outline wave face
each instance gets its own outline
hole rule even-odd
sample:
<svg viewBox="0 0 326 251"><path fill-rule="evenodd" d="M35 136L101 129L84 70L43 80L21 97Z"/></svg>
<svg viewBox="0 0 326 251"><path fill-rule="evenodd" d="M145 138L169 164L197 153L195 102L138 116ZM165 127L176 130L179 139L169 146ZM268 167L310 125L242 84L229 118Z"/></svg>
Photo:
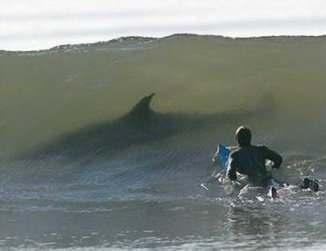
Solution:
<svg viewBox="0 0 326 251"><path fill-rule="evenodd" d="M276 37L237 39L209 36L175 35L161 39L133 37L94 44L63 46L43 51L19 52L0 52L0 114L1 198L3 210L58 210L62 213L79 211L81 216L85 211L98 213L101 208L114 212L118 208L128 208L128 215L133 215L134 201L142 201L146 204L136 204L140 211L145 207L153 214L163 214L160 224L164 224L164 210L154 210L151 203L161 202L167 209L169 217L188 206L194 208L194 221L204 228L212 221L210 217L198 216L201 208L206 208L208 213L214 211L217 202L214 198L225 198L221 186L209 195L203 194L198 185L212 172L210 160L217 143L234 144L233 133L238 125L245 124L253 129L254 143L265 144L282 153L285 160L284 169L275 174L294 182L298 179L313 172L319 176L323 185L326 143L325 97L326 89L326 37ZM120 227L120 220L127 216L118 210L116 214L114 235L107 237L114 245ZM148 110L138 109L140 100L153 92L157 93L148 104ZM191 233L187 230L188 220L184 219L185 228L180 232L181 244L186 243ZM293 218L300 216L291 213L286 203L281 211L287 212L297 227L301 224ZM141 231L133 228L141 223L131 219L127 231ZM136 235L122 244L130 247L129 243L141 237ZM224 201L221 205L220 217L226 217ZM54 230L49 227L53 223L43 226L50 232ZM58 241L57 247L70 247ZM301 218L310 218L305 210ZM169 239L172 232L160 237ZM39 242L52 242L50 237ZM322 213L316 221L323 221ZM151 247L149 243L137 247ZM184 200L196 201L183 204ZM318 209L325 206L320 202ZM38 231L32 239L38 238ZM209 221L202 222L202 217ZM102 239L95 244L103 243Z"/></svg>
<svg viewBox="0 0 326 251"><path fill-rule="evenodd" d="M253 109L267 97L272 99L282 124L274 119L266 119L271 128L275 122L279 130L285 127L296 117L313 126L323 122L325 83L325 37L284 37L248 39L233 39L205 36L178 35L160 39L130 38L95 44L75 46L63 46L40 52L1 53L0 66L1 147L1 153L10 153L30 148L64 133L78 129L88 125L114 119L124 114L142 97L152 92L158 93L153 105L154 110L162 112L201 113L226 112L233 110L244 110ZM297 123L295 130L303 126ZM313 135L320 132L314 130Z"/></svg>

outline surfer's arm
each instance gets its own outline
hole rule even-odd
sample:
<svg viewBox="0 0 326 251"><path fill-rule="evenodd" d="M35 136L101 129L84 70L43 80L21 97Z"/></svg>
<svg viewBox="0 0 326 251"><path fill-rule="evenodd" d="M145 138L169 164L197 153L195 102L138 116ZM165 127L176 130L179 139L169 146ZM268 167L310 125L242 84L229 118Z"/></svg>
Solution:
<svg viewBox="0 0 326 251"><path fill-rule="evenodd" d="M218 159L218 151L213 155L212 160L212 161L214 164L217 163Z"/></svg>
<svg viewBox="0 0 326 251"><path fill-rule="evenodd" d="M234 159L234 154L231 154L229 162L229 165L227 171L227 175L229 179L233 181L236 180L237 180L237 173L236 175L237 167L237 162L235 158Z"/></svg>
<svg viewBox="0 0 326 251"><path fill-rule="evenodd" d="M282 158L277 152L273 151L266 147L264 147L264 152L265 158L272 161L273 163L272 169L273 168L279 168L281 165L283 160Z"/></svg>

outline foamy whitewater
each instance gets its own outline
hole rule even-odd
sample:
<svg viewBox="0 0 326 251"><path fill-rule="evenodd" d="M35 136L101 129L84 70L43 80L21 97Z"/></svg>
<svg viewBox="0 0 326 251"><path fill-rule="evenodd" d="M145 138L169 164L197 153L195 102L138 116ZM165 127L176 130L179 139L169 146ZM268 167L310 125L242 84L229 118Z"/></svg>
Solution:
<svg viewBox="0 0 326 251"><path fill-rule="evenodd" d="M218 249L253 250L260 249L283 250L324 250L326 234L326 207L324 187L326 172L326 119L325 115L326 37L275 37L232 39L214 36L175 35L161 39L133 37L99 43L56 47L49 50L24 52L1 52L0 57L0 230L0 249L27 250L53 249L82 250L128 249L151 250L205 250ZM294 184L306 176L317 177L321 190L318 194L307 191L292 191L278 200L241 199L226 195L222 184L209 184L209 192L200 187L215 169L210 160L218 143L232 145L234 131L240 123L252 127L254 144L264 144L283 154L284 162L280 170L274 170L273 175Z"/></svg>

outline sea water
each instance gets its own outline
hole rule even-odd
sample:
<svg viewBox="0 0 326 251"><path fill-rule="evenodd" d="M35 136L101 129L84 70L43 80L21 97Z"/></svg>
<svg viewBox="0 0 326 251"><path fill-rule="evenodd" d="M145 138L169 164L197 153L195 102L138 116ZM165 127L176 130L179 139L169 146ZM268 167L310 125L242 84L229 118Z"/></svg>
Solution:
<svg viewBox="0 0 326 251"><path fill-rule="evenodd" d="M1 248L36 250L44 249L95 250L115 249L200 250L223 249L254 250L258 249L285 250L324 250L326 234L325 220L326 210L324 186L326 165L325 118L326 41L324 37L280 37L241 39L232 39L211 36L177 35L161 39L129 38L94 44L64 46L42 51L20 52L1 52L0 59L0 243ZM284 159L282 168L273 171L275 176L296 185L305 175L318 178L321 190L318 194L307 191L294 191L277 200L261 199L243 199L225 194L222 184L208 184L208 191L199 186L217 168L210 162L218 143L233 145L235 128L242 123L252 128L254 144L265 144L280 153ZM150 112L157 118L137 125L122 120L139 100L152 92L156 93L152 101ZM116 138L103 138L105 134L86 134L98 130L108 130ZM74 144L57 144L58 139L75 140L77 135L84 135ZM51 155L40 154L50 145L58 146ZM86 151L80 151L89 141L94 145Z"/></svg>

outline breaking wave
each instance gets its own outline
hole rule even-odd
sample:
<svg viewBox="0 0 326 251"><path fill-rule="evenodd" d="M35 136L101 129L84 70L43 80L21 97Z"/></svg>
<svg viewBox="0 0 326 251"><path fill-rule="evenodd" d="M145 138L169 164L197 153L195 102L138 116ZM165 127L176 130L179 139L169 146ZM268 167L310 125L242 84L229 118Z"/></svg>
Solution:
<svg viewBox="0 0 326 251"><path fill-rule="evenodd" d="M97 187L96 196L108 198L107 191L114 197L132 196L136 193L158 196L176 194L193 196L193 184L200 181L207 173L211 156L217 143L233 144L233 131L240 124L246 124L253 128L255 143L270 145L285 155L289 169L293 166L300 166L302 173L310 172L315 163L323 163L325 146L325 81L326 48L325 37L275 37L236 39L212 36L175 35L161 39L132 37L93 44L60 46L49 50L25 52L2 52L0 56L0 111L1 163L3 184L22 182L29 184L67 184L67 192L72 186L79 187L79 198L93 197L90 187ZM152 92L156 93L155 97L144 105L141 100ZM143 106L135 114L136 104ZM83 196L83 189L91 194Z"/></svg>

